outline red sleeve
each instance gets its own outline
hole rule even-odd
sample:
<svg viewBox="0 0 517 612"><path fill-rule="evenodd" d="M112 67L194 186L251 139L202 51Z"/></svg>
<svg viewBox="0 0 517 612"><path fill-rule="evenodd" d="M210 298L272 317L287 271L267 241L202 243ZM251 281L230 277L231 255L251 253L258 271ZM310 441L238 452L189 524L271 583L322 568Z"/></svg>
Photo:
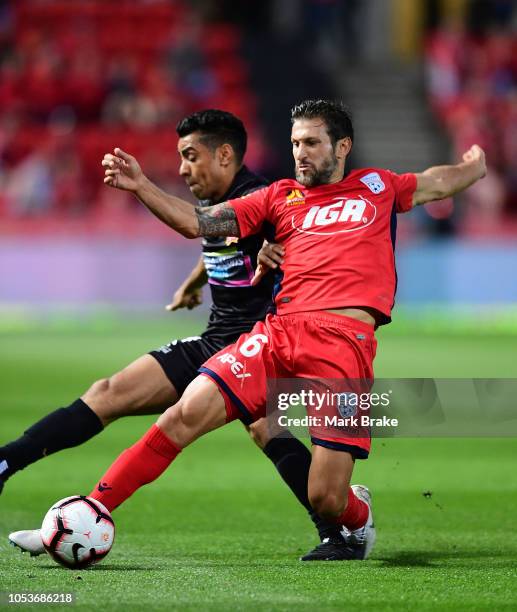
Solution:
<svg viewBox="0 0 517 612"><path fill-rule="evenodd" d="M240 232L240 237L246 237L259 232L264 221L269 219L271 194L271 186L258 190L236 199L232 199L228 201L229 205L233 208L236 214Z"/></svg>
<svg viewBox="0 0 517 612"><path fill-rule="evenodd" d="M416 174L413 173L397 174L388 170L392 185L395 191L395 205L397 213L402 213L410 211L413 207L413 195L416 190L417 184Z"/></svg>

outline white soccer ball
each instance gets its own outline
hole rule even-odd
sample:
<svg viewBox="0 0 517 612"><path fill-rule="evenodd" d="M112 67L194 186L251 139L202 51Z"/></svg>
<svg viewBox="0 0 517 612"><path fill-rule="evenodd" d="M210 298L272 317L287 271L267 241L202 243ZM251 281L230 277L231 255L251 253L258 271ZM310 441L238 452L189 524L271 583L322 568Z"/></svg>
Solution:
<svg viewBox="0 0 517 612"><path fill-rule="evenodd" d="M57 501L49 510L43 520L41 531L42 541L47 551L56 562L70 569L82 569L103 559L109 552L113 544L115 532L114 523L110 513L102 503L90 497L75 495Z"/></svg>

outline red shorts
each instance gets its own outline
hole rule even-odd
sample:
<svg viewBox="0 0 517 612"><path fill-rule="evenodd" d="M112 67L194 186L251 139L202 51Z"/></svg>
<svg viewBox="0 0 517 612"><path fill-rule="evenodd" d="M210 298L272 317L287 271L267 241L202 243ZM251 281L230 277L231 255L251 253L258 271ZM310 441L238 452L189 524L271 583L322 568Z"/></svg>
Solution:
<svg viewBox="0 0 517 612"><path fill-rule="evenodd" d="M376 344L373 327L357 320L325 311L315 311L283 315L268 315L264 322L258 322L249 333L241 335L236 343L221 350L204 363L198 372L209 377L217 384L225 399L228 421L240 419L247 424L266 416L267 381L274 379L338 379L373 380L373 360L375 356ZM328 436L320 429L316 431L309 427L313 444L350 452L357 458L367 458L370 448L369 431L362 437L352 437Z"/></svg>

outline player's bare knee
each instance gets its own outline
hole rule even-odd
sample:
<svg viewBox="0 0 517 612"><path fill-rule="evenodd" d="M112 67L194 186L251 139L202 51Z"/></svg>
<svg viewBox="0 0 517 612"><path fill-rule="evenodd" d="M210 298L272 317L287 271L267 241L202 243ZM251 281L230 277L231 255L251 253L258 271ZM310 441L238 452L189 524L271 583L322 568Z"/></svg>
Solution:
<svg viewBox="0 0 517 612"><path fill-rule="evenodd" d="M254 428L255 423L250 425L246 427L251 439L258 447L262 449L264 445L261 438L260 432L255 426Z"/></svg>
<svg viewBox="0 0 517 612"><path fill-rule="evenodd" d="M166 410L158 420L157 424L176 445L183 448L206 433L226 424L227 413L224 399L215 383L207 378L199 376L191 382L178 402Z"/></svg>
<svg viewBox="0 0 517 612"><path fill-rule="evenodd" d="M81 398L100 419L104 426L108 424L117 418L112 407L111 403L107 400L110 389L110 379L106 378L95 381Z"/></svg>
<svg viewBox="0 0 517 612"><path fill-rule="evenodd" d="M175 405L166 410L158 420L157 424L180 449L185 447L206 433L225 424L226 420L226 411L224 401L216 387L205 394L207 381L196 379L187 389L185 393Z"/></svg>
<svg viewBox="0 0 517 612"><path fill-rule="evenodd" d="M266 419L260 419L247 427L248 432L250 436L253 441L259 448L263 449L270 440L271 440L272 436Z"/></svg>
<svg viewBox="0 0 517 612"><path fill-rule="evenodd" d="M180 448L185 448L199 436L197 422L193 417L192 410L188 401L180 399L176 404L165 411L158 420L157 424L162 430L172 441L176 445Z"/></svg>
<svg viewBox="0 0 517 612"><path fill-rule="evenodd" d="M159 418L157 422L158 427L180 448L184 448L185 444L184 439L185 437L184 426L181 407L181 399L177 404L167 409Z"/></svg>
<svg viewBox="0 0 517 612"><path fill-rule="evenodd" d="M180 409L180 414L182 423L185 429L196 430L199 426L202 416L209 407L201 397L197 396L194 397L187 395L178 402Z"/></svg>
<svg viewBox="0 0 517 612"><path fill-rule="evenodd" d="M125 397L125 391L120 382L116 373L113 377L97 380L82 397L83 400L100 419L106 425L120 417L127 414L127 401Z"/></svg>
<svg viewBox="0 0 517 612"><path fill-rule="evenodd" d="M85 394L85 397L94 398L105 395L109 391L110 385L110 379L104 378L93 383Z"/></svg>

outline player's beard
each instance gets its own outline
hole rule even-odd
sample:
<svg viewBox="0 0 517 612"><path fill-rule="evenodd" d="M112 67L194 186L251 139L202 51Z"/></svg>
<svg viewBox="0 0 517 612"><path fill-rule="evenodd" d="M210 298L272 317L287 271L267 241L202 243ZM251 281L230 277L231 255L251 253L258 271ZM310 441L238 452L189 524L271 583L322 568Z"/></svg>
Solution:
<svg viewBox="0 0 517 612"><path fill-rule="evenodd" d="M338 161L333 150L332 153L324 160L322 162L320 168L315 168L309 173L303 173L298 172L295 165L295 175L298 182L306 187L314 187L319 185L328 184L333 173L338 165Z"/></svg>

